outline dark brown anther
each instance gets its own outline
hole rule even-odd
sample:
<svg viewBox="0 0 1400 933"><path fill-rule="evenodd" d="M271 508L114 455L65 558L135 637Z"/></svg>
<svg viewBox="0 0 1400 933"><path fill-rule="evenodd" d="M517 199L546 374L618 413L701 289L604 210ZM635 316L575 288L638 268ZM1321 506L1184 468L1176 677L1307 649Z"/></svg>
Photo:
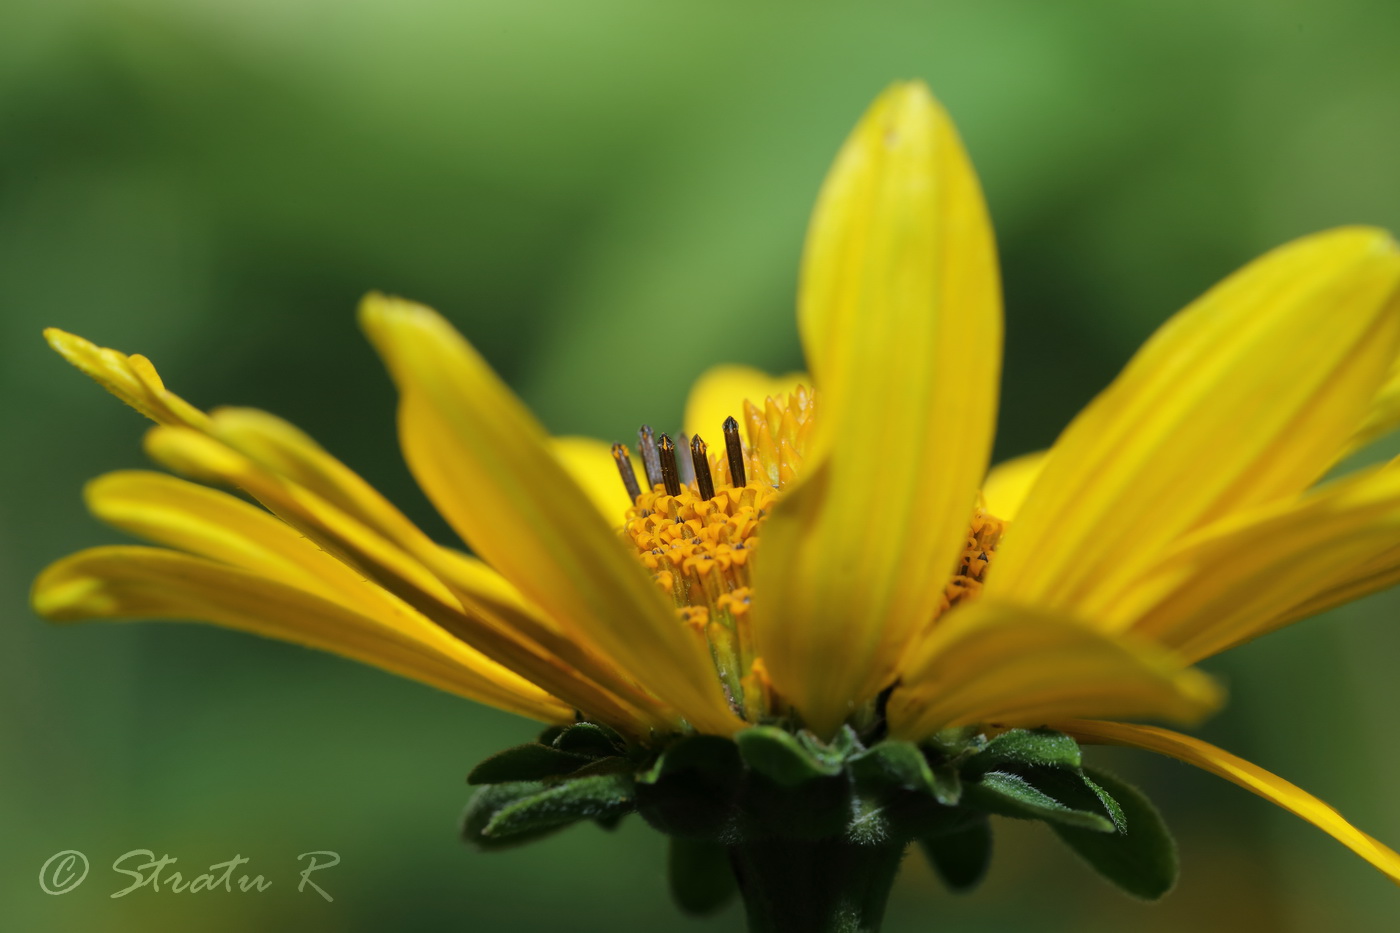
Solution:
<svg viewBox="0 0 1400 933"><path fill-rule="evenodd" d="M675 445L668 435L662 434L657 441L661 479L667 494L673 496L679 496L681 488L676 458Z"/></svg>
<svg viewBox="0 0 1400 933"><path fill-rule="evenodd" d="M632 502L635 504L640 496L641 492L629 452L623 443L615 443L612 447L611 451L619 472L620 476Z"/></svg>
<svg viewBox="0 0 1400 933"><path fill-rule="evenodd" d="M654 489L656 485L662 482L661 466L654 431L647 425L643 425L639 431L639 448L642 458L649 491Z"/></svg>
<svg viewBox="0 0 1400 933"><path fill-rule="evenodd" d="M691 458L694 468L699 495L701 499L706 500L714 498L715 492L710 466L707 454L707 446L698 434L691 439Z"/></svg>
<svg viewBox="0 0 1400 933"><path fill-rule="evenodd" d="M739 426L737 420L731 415L723 424L723 430L732 484L735 488L743 488L746 484L746 475L742 445L739 434Z"/></svg>

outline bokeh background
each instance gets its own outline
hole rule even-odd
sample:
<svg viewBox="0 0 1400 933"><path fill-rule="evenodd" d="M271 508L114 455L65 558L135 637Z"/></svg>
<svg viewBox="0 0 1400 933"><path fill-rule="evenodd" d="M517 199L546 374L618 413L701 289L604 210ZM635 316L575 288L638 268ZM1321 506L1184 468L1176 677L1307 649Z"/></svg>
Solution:
<svg viewBox="0 0 1400 933"><path fill-rule="evenodd" d="M169 384L195 403L263 406L300 424L445 538L395 450L391 387L352 322L357 297L375 287L435 304L468 334L554 431L625 438L641 421L676 425L686 385L711 362L742 361L781 371L801 365L791 311L804 220L828 161L862 108L892 78L925 77L953 112L978 165L998 228L1010 322L998 457L1043 447L1168 314L1249 257L1298 234L1353 221L1400 228L1400 5L1366 0L1136 3L589 3L488 0L10 0L0 6L0 633L0 926L14 930L736 930L738 908L706 921L678 916L664 893L663 840L634 821L611 835L589 825L520 851L478 854L454 839L467 769L488 753L531 737L533 725L337 659L196 625L45 626L27 609L27 583L46 562L85 545L121 540L84 515L79 486L98 471L141 466L142 421L49 354L38 332L51 323L156 360ZM1094 756L1148 788L1180 835L1184 865L1179 889L1159 906L1129 902L1092 876L1041 827L1002 822L992 875L977 894L955 898L911 855L892 901L889 931L1394 930L1394 887L1327 837L1227 783L1142 753ZM1230 683L1234 700L1201 734L1314 790L1374 835L1400 845L1396 595L1383 595L1285 631L1207 665ZM240 853L275 883L264 895L137 893L119 900L111 860L138 847L172 855L193 873ZM94 874L62 898L39 891L38 867L62 848L87 852ZM318 876L335 902L295 892L298 853L334 849L343 864Z"/></svg>

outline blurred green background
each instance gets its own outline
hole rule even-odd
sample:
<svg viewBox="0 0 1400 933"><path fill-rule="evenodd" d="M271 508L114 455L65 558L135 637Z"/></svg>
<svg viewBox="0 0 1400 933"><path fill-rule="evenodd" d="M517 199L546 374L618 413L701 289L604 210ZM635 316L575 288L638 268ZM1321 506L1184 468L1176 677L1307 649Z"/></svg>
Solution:
<svg viewBox="0 0 1400 933"><path fill-rule="evenodd" d="M925 77L954 114L980 171L997 225L1008 300L1007 364L998 457L1043 447L1167 315L1235 266L1285 239L1339 223L1369 222L1400 230L1400 5L1356 0L1330 2L699 4L294 0L13 0L0 6L0 477L0 659L0 926L14 930L737 930L738 909L704 922L678 916L664 893L663 840L633 821L611 835L589 826L522 850L481 855L454 840L467 769L489 753L532 736L534 725L350 663L197 625L44 626L27 609L27 583L45 563L82 546L120 540L84 515L79 486L101 470L142 466L142 421L60 362L38 337L50 323L155 360L171 386L195 403L262 406L300 423L437 534L445 536L396 453L390 385L352 322L357 297L374 287L435 304L462 328L554 430L623 438L642 421L676 425L686 384L711 362L742 361L780 370L801 365L790 309L804 221L828 161L865 104L893 78ZM1395 930L1395 888L1329 838L1227 783L1145 754L1096 755L1150 790L1181 837L1184 869L1178 891L1156 907L1126 901L1064 853L1043 828L1003 823L991 878L977 894L953 898L912 855L894 893L888 930ZM1386 594L1286 631L1208 664L1231 684L1233 703L1201 733L1322 795L1374 836L1400 845L1395 729L1398 598ZM174 855L187 872L241 854L275 883L264 895L138 893L116 900L111 860L137 847ZM45 896L35 880L43 861L62 848L87 852L94 875L68 896ZM343 863L317 876L335 902L295 892L298 853L334 849Z"/></svg>

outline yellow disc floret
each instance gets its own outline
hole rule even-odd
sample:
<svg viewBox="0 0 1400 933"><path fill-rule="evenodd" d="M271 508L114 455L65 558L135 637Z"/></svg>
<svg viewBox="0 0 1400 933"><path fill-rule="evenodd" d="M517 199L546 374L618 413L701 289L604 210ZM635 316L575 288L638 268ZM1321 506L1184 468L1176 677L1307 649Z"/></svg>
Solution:
<svg viewBox="0 0 1400 933"><path fill-rule="evenodd" d="M623 532L659 586L675 600L679 621L706 641L732 707L750 722L776 710L776 701L761 659L754 654L749 618L751 565L759 546L761 526L785 488L798 478L815 420L818 400L814 392L800 385L789 395L742 403L747 444L741 440L739 422L732 416L723 424L724 451L713 453L700 436L675 444L667 434L657 436L645 425L639 434L645 483L640 482L628 451L621 443L613 446L613 456L633 503L624 518ZM1006 523L978 508L973 515L964 549L950 577L933 576L946 581L938 616L963 601L976 597Z"/></svg>

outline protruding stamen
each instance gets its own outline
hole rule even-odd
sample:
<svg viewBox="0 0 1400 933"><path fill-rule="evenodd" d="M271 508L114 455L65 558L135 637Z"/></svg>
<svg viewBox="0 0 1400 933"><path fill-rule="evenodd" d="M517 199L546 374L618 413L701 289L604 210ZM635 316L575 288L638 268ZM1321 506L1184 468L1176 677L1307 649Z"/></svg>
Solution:
<svg viewBox="0 0 1400 933"><path fill-rule="evenodd" d="M612 447L611 451L623 483L631 500L634 504L640 496L641 492L630 455L625 445L616 442Z"/></svg>
<svg viewBox="0 0 1400 933"><path fill-rule="evenodd" d="M715 492L710 466L707 454L707 446L698 434L690 440L691 458L694 468L698 492L701 499L706 500L714 498Z"/></svg>
<svg viewBox="0 0 1400 933"><path fill-rule="evenodd" d="M740 439L738 421L731 415L723 422L723 430L732 485L736 488L741 488L745 486L747 481L741 440Z"/></svg>
<svg viewBox="0 0 1400 933"><path fill-rule="evenodd" d="M661 434L657 442L661 480L665 487L666 493L671 496L678 496L681 490L674 443L667 434Z"/></svg>
<svg viewBox="0 0 1400 933"><path fill-rule="evenodd" d="M681 433L678 437L677 447L678 451L678 468L679 478L682 486L688 486L696 481L696 472L690 459L683 454L691 445L691 440L685 433Z"/></svg>
<svg viewBox="0 0 1400 933"><path fill-rule="evenodd" d="M649 491L663 481L660 460L654 433L650 426L644 424L639 431L639 448L642 458Z"/></svg>

